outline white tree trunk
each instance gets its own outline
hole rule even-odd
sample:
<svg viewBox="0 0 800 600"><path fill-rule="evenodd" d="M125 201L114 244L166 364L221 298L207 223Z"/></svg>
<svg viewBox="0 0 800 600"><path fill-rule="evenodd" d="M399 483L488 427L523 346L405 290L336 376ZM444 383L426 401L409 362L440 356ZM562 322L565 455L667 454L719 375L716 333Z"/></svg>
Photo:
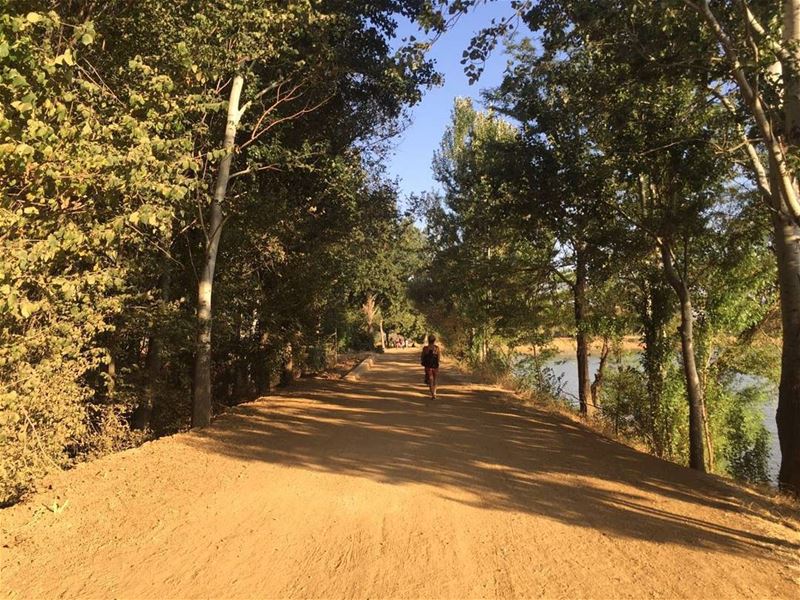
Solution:
<svg viewBox="0 0 800 600"><path fill-rule="evenodd" d="M211 422L211 367L212 297L214 275L223 221L222 204L226 196L234 150L236 132L242 113L239 107L244 80L242 76L236 75L233 80L228 104L227 123L224 136L224 146L225 154L221 159L217 176L208 224L206 249L198 286L197 335L194 378L192 427L205 427Z"/></svg>

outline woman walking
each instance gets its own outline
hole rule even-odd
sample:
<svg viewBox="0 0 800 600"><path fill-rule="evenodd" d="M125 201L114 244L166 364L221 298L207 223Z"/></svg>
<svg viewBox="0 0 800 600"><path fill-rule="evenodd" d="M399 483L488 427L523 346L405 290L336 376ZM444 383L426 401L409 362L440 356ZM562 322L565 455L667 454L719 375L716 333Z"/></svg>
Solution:
<svg viewBox="0 0 800 600"><path fill-rule="evenodd" d="M440 356L440 349L435 343L436 339L434 335L430 335L428 339L428 345L422 348L421 363L425 370L425 380L429 387L432 399L436 400L436 385L438 373Z"/></svg>

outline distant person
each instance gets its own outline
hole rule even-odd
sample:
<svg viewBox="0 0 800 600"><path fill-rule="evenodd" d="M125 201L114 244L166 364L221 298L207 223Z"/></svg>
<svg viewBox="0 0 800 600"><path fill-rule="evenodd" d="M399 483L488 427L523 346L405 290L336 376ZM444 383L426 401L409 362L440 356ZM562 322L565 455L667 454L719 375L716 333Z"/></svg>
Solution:
<svg viewBox="0 0 800 600"><path fill-rule="evenodd" d="M425 382L429 387L432 399L436 400L436 385L438 373L440 357L440 348L435 344L436 340L435 335L430 335L428 339L428 345L423 347L421 355L421 363L425 370Z"/></svg>
<svg viewBox="0 0 800 600"><path fill-rule="evenodd" d="M426 355L428 351L428 347L426 344L422 349L420 363L424 370L424 381L425 385L429 385L429 376L428 369L426 365L427 360Z"/></svg>

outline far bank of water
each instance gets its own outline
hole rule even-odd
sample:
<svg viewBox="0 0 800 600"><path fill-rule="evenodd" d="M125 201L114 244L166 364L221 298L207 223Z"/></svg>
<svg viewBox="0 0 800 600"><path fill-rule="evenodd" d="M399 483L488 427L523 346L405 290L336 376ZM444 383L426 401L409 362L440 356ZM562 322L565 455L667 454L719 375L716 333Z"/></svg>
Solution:
<svg viewBox="0 0 800 600"><path fill-rule="evenodd" d="M577 410L578 406L578 385L577 362L575 355L559 354L545 364L552 369L556 377L561 379L563 386L562 396ZM769 401L764 404L762 408L764 425L770 436L770 454L768 463L771 482L776 483L780 464L780 450L775 417L778 401L777 389L773 387L769 392ZM593 379L599 367L599 357L590 355L589 360L590 379ZM623 364L632 364L637 362L637 354L632 352L623 355ZM742 386L758 383L754 378L743 377L741 382Z"/></svg>

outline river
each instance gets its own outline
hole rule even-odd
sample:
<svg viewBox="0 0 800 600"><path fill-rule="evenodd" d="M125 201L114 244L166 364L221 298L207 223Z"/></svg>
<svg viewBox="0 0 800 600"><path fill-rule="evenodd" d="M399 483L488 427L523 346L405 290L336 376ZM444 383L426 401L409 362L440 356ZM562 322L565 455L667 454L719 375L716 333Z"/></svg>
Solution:
<svg viewBox="0 0 800 600"><path fill-rule="evenodd" d="M548 362L546 366L551 368L556 376L562 378L564 398L577 408L578 404L577 400L578 390L577 361L573 355L559 354ZM776 483L780 464L780 453L775 416L777 408L778 398L777 390L772 386L769 401L763 405L763 422L770 436L770 454L768 463L771 482ZM599 357L595 356L589 356L590 379L594 377L599 365ZM755 378L742 376L740 380L742 386L751 385L759 382ZM631 353L622 358L624 362L635 359L636 353Z"/></svg>

